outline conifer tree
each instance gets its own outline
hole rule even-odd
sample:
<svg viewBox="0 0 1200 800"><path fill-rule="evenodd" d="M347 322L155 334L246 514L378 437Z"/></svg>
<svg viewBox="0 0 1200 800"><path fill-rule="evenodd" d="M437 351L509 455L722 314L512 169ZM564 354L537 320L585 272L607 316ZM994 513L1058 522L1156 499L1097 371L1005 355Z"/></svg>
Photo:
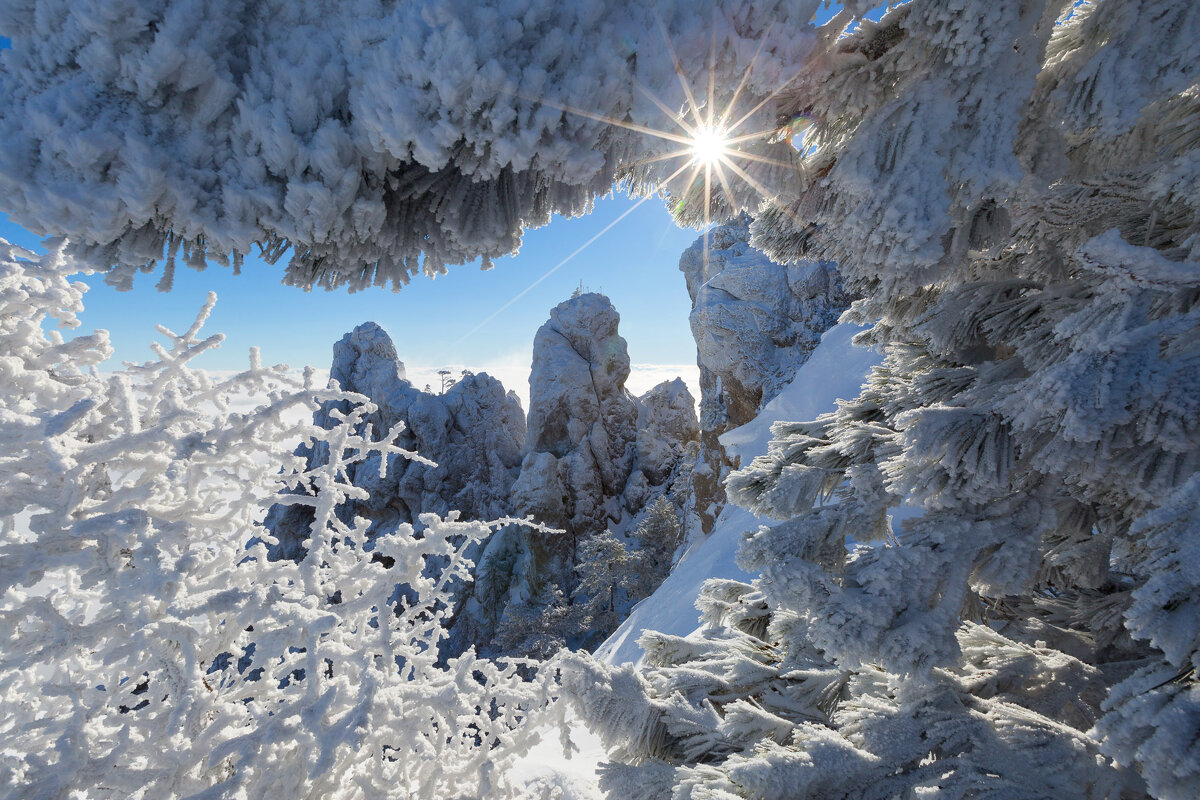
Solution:
<svg viewBox="0 0 1200 800"><path fill-rule="evenodd" d="M860 338L886 355L858 396L814 421L777 424L769 451L730 477L730 499L780 522L749 534L738 564L760 576L751 584L713 582L699 601L706 628L692 637L646 635L646 669L610 668L577 656L571 680L582 710L614 746L604 780L613 798L1118 797L1194 798L1200 794L1200 574L1197 570L1200 426L1200 5L1178 0L992 3L915 0L822 41L788 95L788 116L805 129L805 166L794 197L781 197L757 216L753 242L777 259L835 259L856 301L848 315L873 327ZM836 26L856 16L850 4Z"/></svg>
<svg viewBox="0 0 1200 800"><path fill-rule="evenodd" d="M683 530L676 507L664 494L647 506L645 518L632 530L632 538L639 544L635 554L639 562L638 580L632 590L634 599L639 600L651 594L669 574L676 551L682 542Z"/></svg>

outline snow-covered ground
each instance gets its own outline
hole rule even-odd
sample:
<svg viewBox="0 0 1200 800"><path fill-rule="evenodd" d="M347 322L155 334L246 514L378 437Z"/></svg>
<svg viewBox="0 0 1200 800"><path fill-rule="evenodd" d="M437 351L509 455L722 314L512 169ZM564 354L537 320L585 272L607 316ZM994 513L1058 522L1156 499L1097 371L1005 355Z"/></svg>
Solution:
<svg viewBox="0 0 1200 800"><path fill-rule="evenodd" d="M509 774L514 780L525 783L525 797L529 800L604 800L598 784L596 769L606 756L605 750L599 738L577 720L571 719L568 724L572 746L577 749L568 756L560 740L560 731L556 728L545 728L542 739Z"/></svg>

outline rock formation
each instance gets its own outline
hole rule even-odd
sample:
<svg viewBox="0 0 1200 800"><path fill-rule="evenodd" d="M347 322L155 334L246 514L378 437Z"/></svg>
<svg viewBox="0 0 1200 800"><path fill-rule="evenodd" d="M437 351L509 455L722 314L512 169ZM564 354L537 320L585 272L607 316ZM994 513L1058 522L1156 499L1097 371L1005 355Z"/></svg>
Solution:
<svg viewBox="0 0 1200 800"><path fill-rule="evenodd" d="M562 563L550 570L567 582L579 538L602 530L621 516L614 500L621 496L633 468L636 454L638 403L624 387L630 371L626 342L618 333L619 315L605 296L588 292L557 305L535 336L530 381L530 407L525 457L513 500L517 512L548 520L560 513L556 524L562 524L567 534L545 544L545 555Z"/></svg>
<svg viewBox="0 0 1200 800"><path fill-rule="evenodd" d="M623 493L623 504L629 514L634 515L647 506L656 494L680 488L680 469L690 470L698 451L699 430L695 400L682 379L676 378L659 384L638 398L637 435L635 457L636 469L632 471Z"/></svg>
<svg viewBox="0 0 1200 800"><path fill-rule="evenodd" d="M708 232L707 259L703 236L683 253L679 262L693 306L689 321L696 341L701 384L700 453L693 472L694 510L703 531L708 533L724 502L723 480L731 465L717 439L721 433L749 422L789 381L849 303L834 265L813 262L779 265L749 245L750 219L746 214Z"/></svg>
<svg viewBox="0 0 1200 800"><path fill-rule="evenodd" d="M700 239L679 260L694 307L690 317L701 375L701 416L697 421L694 398L680 379L664 382L637 399L624 387L631 367L625 341L618 332L620 316L605 296L586 292L558 305L534 337L528 424L516 396L487 374L468 375L442 395L421 392L405 379L404 368L388 335L375 322L361 325L335 345L331 375L342 387L369 396L378 408L367 420L379 432L405 422L399 444L437 462L436 468L394 457L381 480L377 461L353 465L350 480L371 493L369 499L347 503L341 513L369 518L375 531L417 520L419 513L459 510L465 518L488 519L528 515L563 532L550 534L513 526L497 532L476 555L475 582L463 590L447 649L457 653L470 646L496 653L495 632L506 625L536 632L546 627L544 609L568 602L577 583L580 544L593 534L628 528L650 504L663 497L692 511L701 531L708 531L724 503L723 479L731 465L716 437L749 421L786 384L848 303L835 270L826 264L779 265L749 246L749 219L745 216L710 231L707 259ZM307 506L277 506L267 522L281 542L280 554L294 557L310 522ZM328 424L331 407L318 412L316 424ZM302 445L299 452L310 460L324 457Z"/></svg>
<svg viewBox="0 0 1200 800"><path fill-rule="evenodd" d="M369 499L347 502L340 511L348 521L356 515L371 520L373 532L389 529L401 523L417 523L420 513L459 510L465 519L490 519L510 513L509 495L518 471L525 442L525 419L518 398L486 373L466 376L442 395L421 392L406 379L404 367L388 334L376 323L366 322L335 344L331 376L342 388L369 396L378 409L366 419L378 436L402 421L407 428L396 443L438 463L436 468L392 455L384 478L379 478L379 461L372 459L350 466L350 482L369 491ZM305 539L311 512L307 506L275 506L266 523L279 540L282 554L294 558L299 541ZM328 426L332 406L321 409L313 419L317 425ZM298 451L311 462L324 456L302 444Z"/></svg>
<svg viewBox="0 0 1200 800"><path fill-rule="evenodd" d="M373 533L416 521L420 513L459 510L465 519L487 519L528 515L563 532L550 535L512 526L496 533L476 554L475 582L464 590L455 616L447 651L460 652L471 645L492 653L494 632L508 614L534 614L575 588L579 544L587 537L630 522L651 502L681 486L696 457L699 431L694 400L681 380L664 382L637 399L624 388L630 370L625 340L618 333L619 316L607 297L588 292L557 305L534 339L528 425L516 396L486 374L467 375L442 395L417 390L408 380L390 337L377 323L363 323L335 345L331 376L344 388L368 396L378 407L366 420L378 432L389 431L398 421L406 424L398 444L438 463L436 468L394 456L380 479L378 460L351 465L349 480L370 492L370 498L346 503L340 511L348 521L357 515L371 520ZM312 515L307 506L279 506L271 510L266 523L280 542L279 555L296 558ZM312 463L325 456L302 445L298 452ZM328 426L332 405L317 413L316 424ZM682 507L677 490L670 495Z"/></svg>
<svg viewBox="0 0 1200 800"><path fill-rule="evenodd" d="M490 539L479 561L474 592L455 624L455 639L480 641L481 632L515 615L530 615L559 595L569 597L576 584L580 542L638 514L649 502L670 490L681 463L692 463L698 431L693 399L680 379L660 384L641 398L634 398L625 387L630 365L625 341L618 333L619 315L605 296L588 292L559 304L535 336L530 384L530 406L525 453L512 493L513 512L563 530L556 535L509 528Z"/></svg>
<svg viewBox="0 0 1200 800"><path fill-rule="evenodd" d="M681 380L663 382L638 399L624 387L631 368L625 340L618 334L619 314L605 296L587 292L557 305L534 337L528 424L516 396L487 374L469 375L441 395L420 391L408 381L390 337L376 323L363 323L335 345L331 376L344 388L369 396L378 408L367 421L381 432L405 422L399 444L437 462L437 468L395 457L381 480L377 461L353 465L350 480L370 492L370 498L345 504L342 514L368 518L376 531L415 521L420 513L459 510L465 518L488 519L528 515L563 532L550 534L513 526L497 532L476 555L475 582L463 590L447 649L457 653L470 646L496 653L495 630L506 625L536 632L545 628L544 608L566 604L578 582L579 545L593 534L630 527L647 506L663 497L691 510L701 530L708 531L724 502L723 478L731 466L716 437L750 420L786 384L848 303L835 270L824 264L779 265L749 246L749 219L745 216L710 231L707 259L700 239L679 260L694 307L690 316L701 374L701 416L697 421L694 399ZM295 557L311 516L306 506L277 506L267 522L281 542L280 555ZM302 445L299 452L311 461L324 457ZM327 425L331 407L317 413L316 424Z"/></svg>

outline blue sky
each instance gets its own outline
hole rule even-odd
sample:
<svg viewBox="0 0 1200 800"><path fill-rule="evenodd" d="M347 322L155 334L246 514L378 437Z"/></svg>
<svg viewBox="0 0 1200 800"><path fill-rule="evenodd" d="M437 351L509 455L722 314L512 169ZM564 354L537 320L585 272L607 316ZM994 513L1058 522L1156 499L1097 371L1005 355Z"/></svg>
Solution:
<svg viewBox="0 0 1200 800"><path fill-rule="evenodd" d="M373 319L391 332L402 360L411 367L463 366L497 373L510 386L515 365L528 366L534 334L554 305L568 297L580 285L609 295L622 317L621 328L634 363L694 364L695 348L686 319L691 306L677 265L680 253L700 234L677 226L661 200L649 199L475 333L463 336L629 209L636 202L622 195L598 200L593 214L573 219L555 218L549 226L527 232L519 254L496 261L495 269L485 272L471 264L450 267L449 274L435 279L417 278L398 293L383 289L308 292L281 284L282 264L273 266L248 257L239 277L216 264L201 272L179 266L173 291L165 294L154 289L159 273L139 275L131 292L118 292L105 284L102 275L88 276L83 329L103 328L109 331L119 360L142 360L150 356L149 345L156 324L186 328L211 289L220 298L205 330L227 334L225 345L202 362L212 370L244 367L249 346L259 345L267 362L328 367L333 342L360 322ZM39 239L0 215L0 237L39 250Z"/></svg>

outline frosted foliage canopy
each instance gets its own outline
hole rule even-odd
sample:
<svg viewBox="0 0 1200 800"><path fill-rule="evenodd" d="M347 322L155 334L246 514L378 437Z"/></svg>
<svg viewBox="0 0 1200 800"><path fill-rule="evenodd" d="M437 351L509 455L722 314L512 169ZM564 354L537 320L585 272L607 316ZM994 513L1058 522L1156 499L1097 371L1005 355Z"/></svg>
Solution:
<svg viewBox="0 0 1200 800"><path fill-rule="evenodd" d="M758 215L750 243L781 260L834 259L855 301L847 317L873 327L860 337L884 353L859 395L813 421L776 423L768 452L732 474L727 486L732 501L779 521L746 534L737 563L758 576L753 585L711 581L698 602L706 627L689 638L647 634L645 671L616 670L580 656L570 680L582 708L614 748L604 780L613 796L644 798L1078 797L1191 799L1200 796L1200 578L1197 574L1200 414L1200 5L1190 0L1105 0L1096 3L915 0L816 48L785 102L805 126L803 175L794 197Z"/></svg>
<svg viewBox="0 0 1200 800"><path fill-rule="evenodd" d="M239 259L257 245L271 261L288 253L287 282L306 287L402 285L414 274L442 272L445 264L510 255L519 245L523 229L548 223L551 214L581 215L618 180L645 194L676 173L667 190L687 194L691 156L679 117L694 130L699 116L731 108L729 123L746 116L738 131L773 131L778 127L771 96L790 79L813 42L806 25L819 1L728 0L700 13L692 2L555 2L551 0L422 0L415 2L280 0L217 3L210 0L17 1L0 4L0 34L12 39L13 49L0 52L0 195L11 219L40 234L69 234L90 262L115 266L109 278L120 285L166 254L169 279L177 253L191 264ZM757 160L743 165L759 189L740 178L722 203L755 204L782 167ZM786 143L769 144L765 134L738 145L786 165L792 152ZM704 217L694 205L681 211L684 219ZM644 133L644 128L668 132L674 139Z"/></svg>

